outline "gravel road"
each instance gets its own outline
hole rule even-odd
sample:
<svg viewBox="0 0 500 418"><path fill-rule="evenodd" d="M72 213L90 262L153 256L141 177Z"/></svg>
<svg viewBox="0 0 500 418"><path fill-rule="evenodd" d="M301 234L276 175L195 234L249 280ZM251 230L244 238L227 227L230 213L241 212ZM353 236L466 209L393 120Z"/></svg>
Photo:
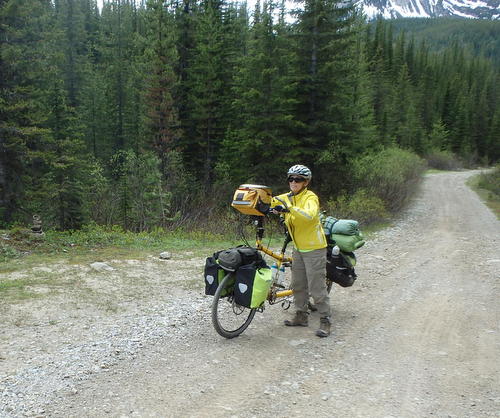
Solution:
<svg viewBox="0 0 500 418"><path fill-rule="evenodd" d="M193 253L173 254L172 260L161 260L153 256L145 260L102 260L113 270L95 270L89 266L60 262L5 274L13 280L34 276L47 280L47 285L38 284L31 289L41 296L14 303L0 302L0 417L333 417L500 417L500 281L500 224L494 215L464 183L473 172L444 172L426 176L416 200L393 227L381 231L358 252L358 281L349 290L336 287L332 298L334 317L332 337L320 339L313 335L320 319L312 313L309 327L297 329L282 326L282 321L293 314L276 305L266 308L240 337L228 341L214 332L210 318L211 297L203 296L202 269L204 258Z"/></svg>

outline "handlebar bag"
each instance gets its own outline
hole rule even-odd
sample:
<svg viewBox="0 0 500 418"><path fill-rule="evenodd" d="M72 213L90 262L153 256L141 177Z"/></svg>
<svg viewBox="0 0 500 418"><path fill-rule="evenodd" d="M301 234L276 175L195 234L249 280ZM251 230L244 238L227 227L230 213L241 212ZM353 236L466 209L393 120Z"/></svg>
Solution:
<svg viewBox="0 0 500 418"><path fill-rule="evenodd" d="M235 303L248 308L259 308L266 300L272 283L271 270L269 267L259 267L254 263L251 264L244 265L239 268L236 273L236 278L234 288L234 295Z"/></svg>
<svg viewBox="0 0 500 418"><path fill-rule="evenodd" d="M261 185L247 184L243 184L235 191L231 205L234 208L240 212L247 215L264 216L268 211L270 207L272 196L272 192L269 187Z"/></svg>
<svg viewBox="0 0 500 418"><path fill-rule="evenodd" d="M230 272L225 271L219 264L217 260L219 253L214 253L213 257L207 257L204 270L205 294L214 296L219 285L227 274ZM232 281L230 280L227 287L223 290L221 295L225 296L231 293L234 285L234 280Z"/></svg>

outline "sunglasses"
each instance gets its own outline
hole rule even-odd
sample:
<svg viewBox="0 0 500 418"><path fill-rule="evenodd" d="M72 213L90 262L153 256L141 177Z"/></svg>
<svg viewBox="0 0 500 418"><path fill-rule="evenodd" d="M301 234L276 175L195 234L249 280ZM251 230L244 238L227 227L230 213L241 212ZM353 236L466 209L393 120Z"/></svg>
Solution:
<svg viewBox="0 0 500 418"><path fill-rule="evenodd" d="M297 183L301 183L306 181L306 179L299 177L289 177L288 180L289 183L293 182Z"/></svg>

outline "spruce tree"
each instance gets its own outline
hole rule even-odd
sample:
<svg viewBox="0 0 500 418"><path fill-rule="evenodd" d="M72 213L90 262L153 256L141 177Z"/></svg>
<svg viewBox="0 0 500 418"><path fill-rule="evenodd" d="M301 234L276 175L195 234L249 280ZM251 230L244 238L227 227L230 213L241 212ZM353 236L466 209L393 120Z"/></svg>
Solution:
<svg viewBox="0 0 500 418"><path fill-rule="evenodd" d="M352 94L358 81L355 75L357 63L355 57L357 33L355 29L356 15L353 4L338 1L322 0L305 0L302 11L298 13L298 19L294 35L298 65L296 70L298 87L296 118L302 127L297 131L298 146L294 147L297 162L301 162L312 167L315 177L323 187L325 193L330 194L339 190L348 177L348 160L352 155L353 129L352 122L355 110L352 99ZM336 182L327 181L333 177L338 178Z"/></svg>
<svg viewBox="0 0 500 418"><path fill-rule="evenodd" d="M174 14L165 7L163 0L155 0L148 3L148 12L147 26L149 30L147 37L148 46L145 51L145 62L149 63L146 73L149 74L146 95L147 104L148 136L150 145L157 153L162 164L162 172L168 177L172 176L167 167L168 153L175 149L178 145L180 135L177 109L174 103L173 94L177 85L177 80L174 71L178 59L175 47Z"/></svg>
<svg viewBox="0 0 500 418"><path fill-rule="evenodd" d="M242 182L248 181L270 183L281 177L286 165L292 163L290 154L297 142L292 136L294 125L293 115L294 87L290 75L290 67L294 58L289 52L287 46L288 40L283 21L274 22L275 9L272 2L265 2L262 11L258 2L254 15L254 22L250 30L247 52L241 59L235 77L233 92L232 113L234 117L226 136L219 169L220 174L227 173L236 180Z"/></svg>
<svg viewBox="0 0 500 418"><path fill-rule="evenodd" d="M214 179L214 169L217 159L217 155L225 130L224 122L226 110L223 105L229 90L222 76L225 72L224 68L227 63L224 54L225 42L222 19L224 3L218 0L204 0L196 10L194 50L183 83L183 88L186 93L186 101L183 114L182 127L185 134L182 139L181 144L186 163L191 171L208 187Z"/></svg>
<svg viewBox="0 0 500 418"><path fill-rule="evenodd" d="M46 116L41 101L44 85L42 77L47 68L45 58L46 52L43 47L46 43L46 32L52 8L48 2L41 0L14 3L9 1L1 0L0 5L0 224L5 225L16 220L30 220L34 212L25 206L24 202L29 202L33 190L30 186L31 181L37 177L37 163L30 152L39 148L45 133L42 124Z"/></svg>

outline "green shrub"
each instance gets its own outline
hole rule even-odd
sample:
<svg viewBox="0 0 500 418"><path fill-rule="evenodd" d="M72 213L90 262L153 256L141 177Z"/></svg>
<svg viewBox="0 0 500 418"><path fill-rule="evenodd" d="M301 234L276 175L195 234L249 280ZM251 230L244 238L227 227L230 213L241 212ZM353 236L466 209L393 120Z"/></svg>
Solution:
<svg viewBox="0 0 500 418"><path fill-rule="evenodd" d="M494 170L488 173L484 173L480 174L478 184L479 188L487 190L495 196L497 200L500 199L500 165L497 165Z"/></svg>
<svg viewBox="0 0 500 418"><path fill-rule="evenodd" d="M367 191L362 189L358 191L350 197L343 195L336 199L328 201L327 206L327 213L340 219L354 219L364 225L376 222L380 222L388 219L389 215L383 201L378 197L369 195Z"/></svg>
<svg viewBox="0 0 500 418"><path fill-rule="evenodd" d="M427 154L425 157L428 167L440 170L457 170L463 168L463 164L456 155L449 151L444 151L434 150Z"/></svg>
<svg viewBox="0 0 500 418"><path fill-rule="evenodd" d="M3 262L8 260L11 259L19 257L21 254L18 250L14 248L7 244L0 242L0 262Z"/></svg>
<svg viewBox="0 0 500 418"><path fill-rule="evenodd" d="M424 161L414 153L409 151L394 147L385 149L376 154L366 156L354 161L353 166L354 175L358 188L366 191L368 196L372 196L380 198L387 209L391 211L396 211L404 206L415 190L420 180L425 167Z"/></svg>

